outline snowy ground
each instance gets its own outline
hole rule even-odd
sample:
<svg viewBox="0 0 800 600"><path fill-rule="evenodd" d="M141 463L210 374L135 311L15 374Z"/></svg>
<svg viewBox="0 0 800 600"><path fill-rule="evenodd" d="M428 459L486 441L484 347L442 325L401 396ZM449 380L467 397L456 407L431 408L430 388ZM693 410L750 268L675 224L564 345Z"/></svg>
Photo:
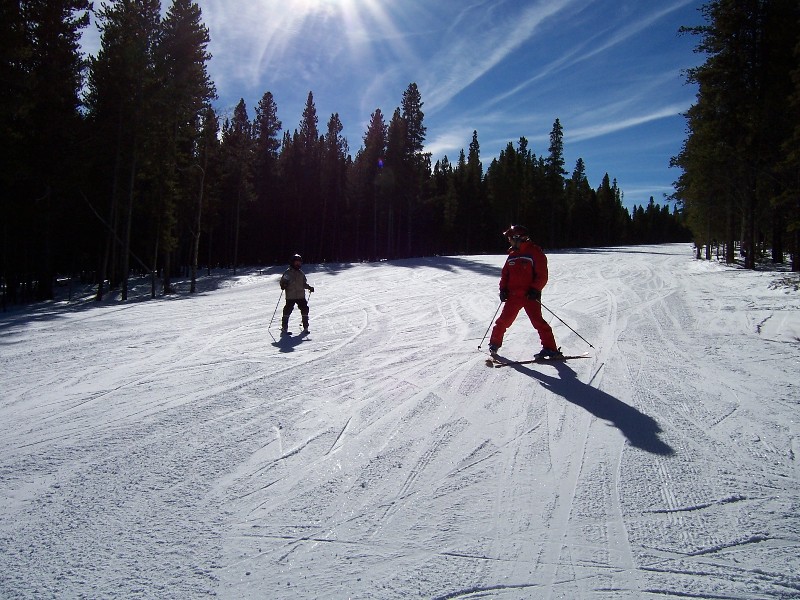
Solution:
<svg viewBox="0 0 800 600"><path fill-rule="evenodd" d="M496 288L502 256L440 258L375 264L306 266L311 284L311 335L275 342L278 320L267 330L279 296L279 268L202 281L204 293L143 302L63 302L0 315L0 598L458 598L800 598L800 296L786 273L752 272L694 260L690 245L669 245L550 254L551 280L543 301L595 346L593 350L553 318L557 340L569 352L591 351L591 358L562 364L489 369L477 347L498 305ZM522 314L506 336L503 355L528 359L539 345Z"/></svg>

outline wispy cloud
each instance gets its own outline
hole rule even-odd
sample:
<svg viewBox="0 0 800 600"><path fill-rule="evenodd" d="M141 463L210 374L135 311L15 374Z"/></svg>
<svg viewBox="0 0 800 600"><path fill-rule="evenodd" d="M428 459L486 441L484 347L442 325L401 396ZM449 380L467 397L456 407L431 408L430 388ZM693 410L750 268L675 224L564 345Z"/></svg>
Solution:
<svg viewBox="0 0 800 600"><path fill-rule="evenodd" d="M686 109L686 105L682 104L675 104L662 107L646 113L642 113L625 118L609 120L602 122L597 122L577 129L565 135L565 141L582 141L592 139L612 133L639 126L643 124L662 119L676 116Z"/></svg>
<svg viewBox="0 0 800 600"><path fill-rule="evenodd" d="M515 50L534 35L547 20L576 2L576 0L540 1L520 11L499 15L493 23L483 19L476 19L478 26L474 31L460 31L440 48L440 54L428 65L432 74L426 83L428 94L428 106L434 112L451 101L453 97L493 69ZM469 21L463 14L455 19L462 23ZM464 12L472 11L473 7L467 7Z"/></svg>
<svg viewBox="0 0 800 600"><path fill-rule="evenodd" d="M540 81L565 71L623 44L630 39L646 31L666 16L687 5L692 4L694 0L681 0L635 19L629 19L620 26L618 22L612 22L605 28L594 33L590 37L582 38L573 37L574 45L567 47L561 55L540 68L530 77L509 88L502 91L487 99L484 108L500 103L520 93Z"/></svg>
<svg viewBox="0 0 800 600"><path fill-rule="evenodd" d="M623 203L630 210L635 206L645 208L649 202L651 197L656 204L663 206L671 206L669 198L675 191L674 186L670 184L656 185L650 185L646 183L639 183L635 182L626 182L624 189L622 191ZM677 171L674 176L677 180Z"/></svg>
<svg viewBox="0 0 800 600"><path fill-rule="evenodd" d="M629 21L621 27L616 28L612 31L610 36L603 36L605 42L593 47L590 51L580 54L577 59L581 61L589 59L596 55L606 51L649 29L656 23L660 21L667 15L689 4L693 4L693 0L681 0L662 7L650 13Z"/></svg>
<svg viewBox="0 0 800 600"><path fill-rule="evenodd" d="M449 160L454 163L457 159L460 150L465 148L465 139L469 139L471 133L463 129L456 130L452 129L436 134L433 138L426 143L425 150L432 153L435 159L447 155Z"/></svg>

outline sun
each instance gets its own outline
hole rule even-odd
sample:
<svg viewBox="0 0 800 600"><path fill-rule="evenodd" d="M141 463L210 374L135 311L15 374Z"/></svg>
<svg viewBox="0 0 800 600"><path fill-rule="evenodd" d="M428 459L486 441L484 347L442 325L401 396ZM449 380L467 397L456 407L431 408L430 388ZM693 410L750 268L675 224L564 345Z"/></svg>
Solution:
<svg viewBox="0 0 800 600"><path fill-rule="evenodd" d="M374 73L373 81L390 75L398 66L416 64L419 58L414 41L419 34L420 24L431 22L428 0L404 0L390 4L379 0L254 0L244 3L232 3L225 0L202 0L212 33L213 53L219 65L225 60L219 79L244 80L249 87L276 86L280 81L299 88L307 87L312 83L347 79L354 73Z"/></svg>

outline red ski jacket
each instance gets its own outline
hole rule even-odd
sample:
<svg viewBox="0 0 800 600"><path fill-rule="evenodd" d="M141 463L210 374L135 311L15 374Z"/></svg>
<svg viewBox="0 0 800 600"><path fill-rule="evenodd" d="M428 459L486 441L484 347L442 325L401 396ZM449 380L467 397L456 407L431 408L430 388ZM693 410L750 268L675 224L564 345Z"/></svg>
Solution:
<svg viewBox="0 0 800 600"><path fill-rule="evenodd" d="M502 269L500 282L499 286L501 290L507 290L510 296L523 296L532 288L542 291L548 280L547 258L539 246L529 241L524 241L518 249L510 248L506 262Z"/></svg>

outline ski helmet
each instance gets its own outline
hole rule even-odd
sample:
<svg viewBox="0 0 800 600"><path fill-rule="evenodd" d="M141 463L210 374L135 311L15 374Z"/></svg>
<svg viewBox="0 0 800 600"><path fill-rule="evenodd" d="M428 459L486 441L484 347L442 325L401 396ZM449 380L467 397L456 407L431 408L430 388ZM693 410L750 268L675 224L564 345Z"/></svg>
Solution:
<svg viewBox="0 0 800 600"><path fill-rule="evenodd" d="M506 238L527 238L529 235L529 231L525 226L517 225L513 225L503 233Z"/></svg>
<svg viewBox="0 0 800 600"><path fill-rule="evenodd" d="M291 263L298 261L302 262L302 256L296 253L291 258Z"/></svg>

